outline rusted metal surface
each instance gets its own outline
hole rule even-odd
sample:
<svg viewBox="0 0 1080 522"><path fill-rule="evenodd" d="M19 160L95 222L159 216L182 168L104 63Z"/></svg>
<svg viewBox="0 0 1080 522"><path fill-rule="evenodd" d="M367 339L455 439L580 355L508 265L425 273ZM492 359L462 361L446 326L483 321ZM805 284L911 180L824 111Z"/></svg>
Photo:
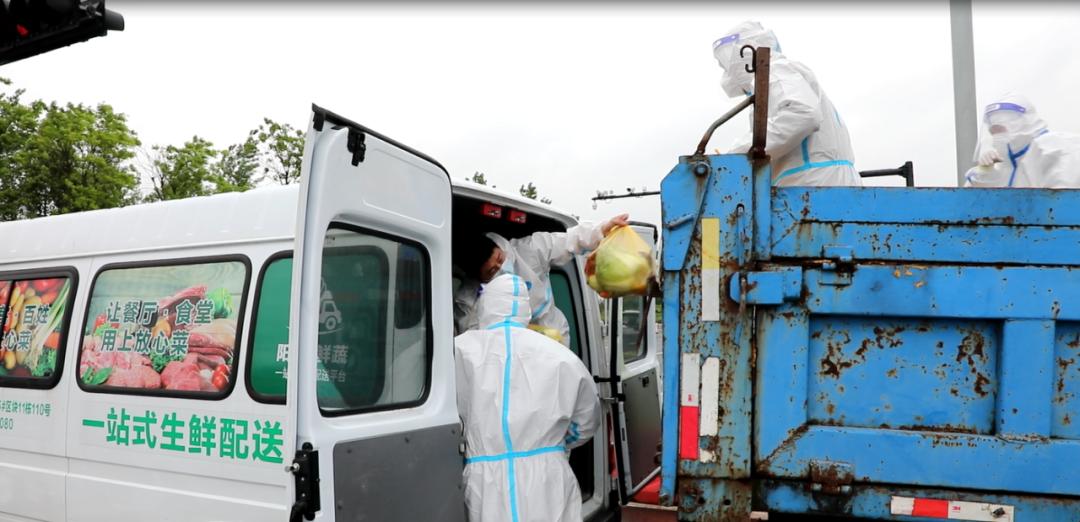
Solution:
<svg viewBox="0 0 1080 522"><path fill-rule="evenodd" d="M680 481L678 496L679 500L678 509L678 520L698 522L744 522L748 520L752 509L752 487L749 481L733 480L703 480Z"/></svg>
<svg viewBox="0 0 1080 522"><path fill-rule="evenodd" d="M715 391L714 422L696 442L702 457L671 460L664 473L677 474L680 518L699 521L746 514L717 502L732 484L754 484L753 505L797 513L820 512L857 515L881 511L884 489L866 484L903 484L911 492L951 494L963 499L993 498L1027 506L1024 520L1074 520L1080 505L1066 497L1080 498L1080 442L1080 315L1080 191L814 187L774 188L764 153L767 111L757 110L752 119L754 139L749 157L703 156L705 139L694 157L683 158L670 186L665 189L665 268L678 284L665 286L680 309L668 349L693 361L716 363L715 382L701 383L700 395ZM705 284L701 272L701 220L719 221L719 284ZM702 302L716 291L719 320L702 321ZM756 108L768 106L767 73L754 90ZM781 270L799 274L791 290L767 272ZM759 74L769 67L761 48L752 61ZM979 493L971 490L1023 493L1028 496ZM1044 513L1067 514L1072 518L1054 518Z"/></svg>
<svg viewBox="0 0 1080 522"><path fill-rule="evenodd" d="M1017 513L1023 513L1017 520L1037 522L1051 522L1080 520L1080 497L1048 497L1025 495L1016 495L959 489L935 489L882 485L853 485L851 495L841 496L823 495L807 490L804 484L797 482L766 479L754 482L755 509L768 510L774 519L783 513L811 513L826 516L856 517L860 520L903 520L911 517L893 517L889 510L891 496L895 496L991 503L1013 506Z"/></svg>
<svg viewBox="0 0 1080 522"><path fill-rule="evenodd" d="M752 130L752 143L749 153L751 159L758 163L767 158L766 147L766 140L768 120L769 94L769 76L771 56L771 50L765 46L753 50L754 96L755 111L753 115ZM749 45L742 49L747 49Z"/></svg>

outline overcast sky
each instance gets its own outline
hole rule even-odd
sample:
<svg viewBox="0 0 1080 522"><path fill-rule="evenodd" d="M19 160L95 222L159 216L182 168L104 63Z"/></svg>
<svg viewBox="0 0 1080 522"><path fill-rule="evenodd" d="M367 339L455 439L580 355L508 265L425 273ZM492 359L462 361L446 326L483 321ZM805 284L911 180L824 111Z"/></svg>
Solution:
<svg viewBox="0 0 1080 522"><path fill-rule="evenodd" d="M811 67L850 128L858 169L890 168L913 160L918 185L955 186L953 105L948 7L945 1L893 5L741 3L546 5L372 5L287 3L179 3L107 1L109 8L124 14L127 30L0 68L0 73L36 98L89 103L107 102L126 115L144 144L178 144L198 134L222 147L239 141L266 116L304 129L314 102L434 156L458 179L482 170L500 188L512 189L531 180L558 206L590 219L627 209L640 219L659 221L659 199L622 200L593 207L589 199L598 189L655 188L681 155L690 153L707 125L734 104L719 88L721 72L711 54L711 42L743 19L756 19L775 31L787 56ZM1053 129L1080 132L1080 67L1074 59L1080 55L1080 4L975 3L974 14L978 105L1009 89L1027 94ZM724 149L748 128L745 118L718 131L712 147Z"/></svg>

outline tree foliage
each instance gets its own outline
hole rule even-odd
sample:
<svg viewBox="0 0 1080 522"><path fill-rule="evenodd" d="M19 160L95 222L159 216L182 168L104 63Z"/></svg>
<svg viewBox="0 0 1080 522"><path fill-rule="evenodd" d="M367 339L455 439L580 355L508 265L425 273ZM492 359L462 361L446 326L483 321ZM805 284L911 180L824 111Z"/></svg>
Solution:
<svg viewBox="0 0 1080 522"><path fill-rule="evenodd" d="M545 204L551 204L552 200L546 197L540 198L538 189L531 181L526 185L519 186L519 194L529 199L538 200Z"/></svg>
<svg viewBox="0 0 1080 522"><path fill-rule="evenodd" d="M297 182L300 178L304 144L304 133L290 125L277 122L268 118L264 118L263 123L258 127L250 132L248 142L254 145L257 151L256 155L261 169L263 178L267 178L279 184L286 185Z"/></svg>
<svg viewBox="0 0 1080 522"><path fill-rule="evenodd" d="M197 135L180 145L158 144L143 148L134 130L128 127L126 116L106 104L90 106L25 99L25 90L12 88L10 81L0 78L0 220L10 220L122 206L134 203L171 200L227 192L244 191L263 184L292 184L300 180L305 138L303 132L288 124L265 118L241 142L218 148L211 142ZM520 195L549 204L552 200L540 196L538 188L531 182L519 188ZM494 188L483 172L477 171L467 180Z"/></svg>
<svg viewBox="0 0 1080 522"><path fill-rule="evenodd" d="M153 158L148 176L152 185L152 191L146 196L145 201L158 201L178 199L213 194L215 187L212 161L218 153L210 142L195 135L191 140L178 147L170 145L164 147L154 146L152 154Z"/></svg>
<svg viewBox="0 0 1080 522"><path fill-rule="evenodd" d="M79 104L45 103L39 100L28 102L23 100L24 90L18 89L11 92L0 93L0 219L8 220L120 206L138 201L138 177L130 161L139 142L135 132L128 127L125 115L117 113L106 103L91 107ZM10 86L10 81L4 80L4 86Z"/></svg>

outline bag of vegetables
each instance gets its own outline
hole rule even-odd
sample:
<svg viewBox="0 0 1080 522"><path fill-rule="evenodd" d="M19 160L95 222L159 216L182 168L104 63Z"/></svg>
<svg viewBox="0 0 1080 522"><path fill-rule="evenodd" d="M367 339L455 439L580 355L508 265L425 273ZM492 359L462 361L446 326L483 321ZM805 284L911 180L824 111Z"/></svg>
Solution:
<svg viewBox="0 0 1080 522"><path fill-rule="evenodd" d="M633 294L644 295L648 292L650 282L655 276L655 263L653 254L647 243L629 226L619 226L614 229L602 240L597 248L587 257L585 269L588 285L605 298L616 297Z"/></svg>

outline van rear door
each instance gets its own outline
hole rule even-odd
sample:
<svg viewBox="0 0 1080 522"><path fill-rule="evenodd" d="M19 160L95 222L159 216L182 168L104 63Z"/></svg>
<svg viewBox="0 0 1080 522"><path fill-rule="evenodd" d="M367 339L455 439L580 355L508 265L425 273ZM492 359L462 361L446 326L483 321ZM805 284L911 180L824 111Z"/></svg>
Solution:
<svg viewBox="0 0 1080 522"><path fill-rule="evenodd" d="M314 107L304 149L293 271L291 304L287 402L295 454L290 485L293 520L463 520L461 429L455 405L450 254L451 185L447 171L432 159L319 107Z"/></svg>
<svg viewBox="0 0 1080 522"><path fill-rule="evenodd" d="M616 376L614 380L621 392L614 395L618 400L613 411L615 416L616 446L620 497L625 505L654 478L659 475L659 464L655 461L661 439L658 362L656 337L655 300L645 296L627 296L610 300L610 353L611 375ZM648 243L652 251L656 252L657 230L652 224L634 223L630 226Z"/></svg>

